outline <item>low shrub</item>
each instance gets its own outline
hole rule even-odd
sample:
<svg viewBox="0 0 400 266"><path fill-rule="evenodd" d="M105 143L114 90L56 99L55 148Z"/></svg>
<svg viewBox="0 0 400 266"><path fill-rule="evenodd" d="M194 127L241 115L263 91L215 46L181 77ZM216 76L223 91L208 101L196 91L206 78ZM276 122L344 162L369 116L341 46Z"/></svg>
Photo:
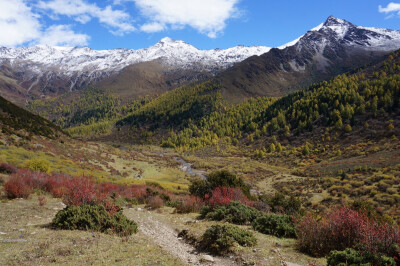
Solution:
<svg viewBox="0 0 400 266"><path fill-rule="evenodd" d="M9 199L20 198L28 198L30 194L31 194L33 190L33 186L30 185L25 182L26 180L25 178L18 176L19 177L14 177L12 178L4 184L4 189L6 193L6 195Z"/></svg>
<svg viewBox="0 0 400 266"><path fill-rule="evenodd" d="M250 196L250 187L244 182L242 178L238 178L237 176L230 172L225 170L220 171L216 171L209 174L206 179L197 179L193 181L189 187L189 192L193 195L203 198L207 195L211 196L210 195L215 188L219 187L240 188L244 195L249 198Z"/></svg>
<svg viewBox="0 0 400 266"><path fill-rule="evenodd" d="M18 169L14 166L6 163L1 163L0 166L0 173L11 174L15 173L17 170Z"/></svg>
<svg viewBox="0 0 400 266"><path fill-rule="evenodd" d="M240 188L222 187L217 187L212 191L210 197L209 195L205 195L205 200L206 204L214 208L214 207L223 205L227 205L231 202L233 201L237 201L249 206L253 206L254 202L251 201L245 196Z"/></svg>
<svg viewBox="0 0 400 266"><path fill-rule="evenodd" d="M234 201L229 203L228 205L223 206L219 206L213 209L209 206L204 207L201 212L202 217L210 220L223 221L221 220L228 222L241 225L250 223L255 219L261 215L261 212L251 207L244 205L239 202Z"/></svg>
<svg viewBox="0 0 400 266"><path fill-rule="evenodd" d="M128 186L123 188L120 193L121 197L125 198L130 201L135 200L136 200L140 203L144 203L145 199L147 196L146 186L144 185L131 185L133 186Z"/></svg>
<svg viewBox="0 0 400 266"><path fill-rule="evenodd" d="M204 204L203 200L199 197L191 195L187 195L180 198L177 202L178 202L175 208L176 208L177 213L184 213L201 212L199 211L203 209Z"/></svg>
<svg viewBox="0 0 400 266"><path fill-rule="evenodd" d="M272 235L277 237L296 238L297 236L296 230L291 217L287 215L269 214L265 214L256 218L252 223L254 230L260 232L264 234Z"/></svg>
<svg viewBox="0 0 400 266"><path fill-rule="evenodd" d="M121 236L127 236L137 232L137 224L129 219L123 214L121 209L119 209L114 213L109 213L103 205L90 205L84 204L79 206L68 206L64 209L58 212L52 222L52 226L57 229L70 230L90 230L108 233L114 233Z"/></svg>
<svg viewBox="0 0 400 266"><path fill-rule="evenodd" d="M149 198L146 202L146 207L149 208L153 209L162 208L160 207L164 206L164 202L162 198L160 196L156 195Z"/></svg>
<svg viewBox="0 0 400 266"><path fill-rule="evenodd" d="M67 181L65 185L65 193L63 198L63 202L68 206L72 205L77 206L85 204L92 204L99 203L102 199L106 198L106 195L100 195L100 191L96 189L95 183L91 177L81 176L83 177L78 177L72 178Z"/></svg>
<svg viewBox="0 0 400 266"><path fill-rule="evenodd" d="M50 171L50 164L47 160L39 159L32 159L34 160L30 160L25 163L24 167L32 171L38 171L42 172L47 173Z"/></svg>
<svg viewBox="0 0 400 266"><path fill-rule="evenodd" d="M364 254L359 251L349 248L348 248L343 251L331 251L327 259L328 266L347 265L373 265L392 266L396 266L395 259L384 256L380 256L374 255L370 253L364 253Z"/></svg>
<svg viewBox="0 0 400 266"><path fill-rule="evenodd" d="M358 212L347 207L342 207L337 209L332 210L321 219L318 219L311 215L306 215L296 228L298 235L298 244L300 249L314 256L323 256L334 250L344 250L347 248L355 248L365 253L369 253L381 256L392 256L390 251L393 246L400 243L400 234L398 226L381 221L377 221L368 217L366 214Z"/></svg>
<svg viewBox="0 0 400 266"><path fill-rule="evenodd" d="M298 233L298 241L300 249L315 256L321 256L326 255L333 250L342 250L353 247L361 238L362 230L365 226L365 216L355 211L351 210L345 207L331 211L326 217L321 220L318 220L311 215L306 215L296 228Z"/></svg>
<svg viewBox="0 0 400 266"><path fill-rule="evenodd" d="M260 197L261 201L267 203L270 208L271 211L275 213L281 213L291 215L297 214L302 212L301 203L301 201L297 198L293 196L288 196L278 192L271 197L264 195Z"/></svg>
<svg viewBox="0 0 400 266"><path fill-rule="evenodd" d="M209 228L206 231L203 235L200 244L202 248L216 254L222 254L228 252L237 244L241 246L252 246L256 245L257 241L252 232L242 229L236 226L230 225L214 225Z"/></svg>

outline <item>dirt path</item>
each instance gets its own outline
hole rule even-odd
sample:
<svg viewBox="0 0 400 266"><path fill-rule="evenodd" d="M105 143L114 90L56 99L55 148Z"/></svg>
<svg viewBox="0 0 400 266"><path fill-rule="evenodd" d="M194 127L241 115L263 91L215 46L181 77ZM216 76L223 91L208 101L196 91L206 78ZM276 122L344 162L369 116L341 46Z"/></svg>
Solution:
<svg viewBox="0 0 400 266"><path fill-rule="evenodd" d="M151 213L143 209L132 208L124 210L124 212L127 217L138 223L139 227L139 231L148 237L170 254L180 259L188 265L213 265L211 264L220 265L235 265L234 262L224 258L212 257L213 262L207 261L203 259L206 254L197 252L194 247L184 242L184 240L178 238L176 231L167 224L156 217L155 214Z"/></svg>

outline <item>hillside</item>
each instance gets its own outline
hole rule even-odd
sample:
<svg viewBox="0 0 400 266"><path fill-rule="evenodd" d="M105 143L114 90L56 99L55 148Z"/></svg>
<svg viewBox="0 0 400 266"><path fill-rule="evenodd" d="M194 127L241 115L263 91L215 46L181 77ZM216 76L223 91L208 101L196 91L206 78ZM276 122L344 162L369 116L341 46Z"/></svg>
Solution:
<svg viewBox="0 0 400 266"><path fill-rule="evenodd" d="M299 89L305 88L313 83L323 81L356 68L379 62L387 54L400 48L400 31L361 27L344 20L333 17L329 17L323 24L309 31L293 43L270 51L258 57L251 57L221 73L219 77L222 88L223 97L233 102L238 102L250 97L271 96L276 97L282 96Z"/></svg>
<svg viewBox="0 0 400 266"><path fill-rule="evenodd" d="M133 65L128 66L121 70L118 74L108 77L96 84L98 87L111 92L126 101L130 99L137 99L144 96L155 97L180 86L188 85L190 83L202 81L206 80L212 77L213 73L205 70L183 69L165 66L160 60L154 60L154 61L138 63Z"/></svg>
<svg viewBox="0 0 400 266"><path fill-rule="evenodd" d="M28 138L33 135L39 135L44 136L50 138L55 138L61 134L64 134L60 128L47 120L37 115L31 113L19 107L0 96L0 123L2 132L8 134L15 134L24 138Z"/></svg>
<svg viewBox="0 0 400 266"><path fill-rule="evenodd" d="M374 130L377 138L396 133L397 128L398 104L396 100L398 96L397 87L399 56L399 52L395 52L385 60L371 66L340 75L329 81L314 84L307 89L292 93L279 99L261 98L246 101L236 106L231 106L221 96L224 91L218 79L193 86L182 87L165 94L140 108L129 117L118 122L117 126L128 125L133 130L147 131L150 135L156 135L160 133L157 129L163 129L162 137L167 131L174 131L165 145L189 149L211 145L213 139L227 138L229 142L239 143L246 143L253 139L267 139L275 135L282 140L299 143L306 138L319 138L323 131L335 131L339 134L345 133L345 136L357 135L360 140L370 138L372 129L365 129L365 122L375 126ZM381 122L390 120L393 127L389 133ZM127 131L123 131L116 134L123 135ZM156 137L156 143L160 143L160 138ZM212 84L213 90L207 89Z"/></svg>

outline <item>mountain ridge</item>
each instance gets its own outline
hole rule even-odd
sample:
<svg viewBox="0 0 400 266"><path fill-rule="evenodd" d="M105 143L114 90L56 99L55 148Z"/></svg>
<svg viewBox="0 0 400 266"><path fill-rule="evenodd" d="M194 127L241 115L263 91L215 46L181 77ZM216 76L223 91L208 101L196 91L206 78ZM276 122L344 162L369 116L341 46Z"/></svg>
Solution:
<svg viewBox="0 0 400 266"><path fill-rule="evenodd" d="M309 31L295 41L279 48L274 48L259 57L250 57L228 69L222 72L219 78L223 87L223 96L233 102L238 102L250 97L268 96L277 97L285 95L293 91L307 87L313 83L332 78L337 75L362 66L377 62L386 55L400 48L400 31L357 26L347 21L330 16L324 23Z"/></svg>

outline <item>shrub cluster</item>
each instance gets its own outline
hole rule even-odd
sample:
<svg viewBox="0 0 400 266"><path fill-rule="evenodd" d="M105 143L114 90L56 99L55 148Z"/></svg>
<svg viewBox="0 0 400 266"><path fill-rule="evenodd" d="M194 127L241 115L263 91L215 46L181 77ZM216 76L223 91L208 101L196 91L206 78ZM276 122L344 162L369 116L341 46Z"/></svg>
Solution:
<svg viewBox="0 0 400 266"><path fill-rule="evenodd" d="M237 176L225 170L216 171L209 174L206 179L199 179L192 181L191 186L190 184L189 190L191 194L203 198L207 195L210 196L215 188L222 187L236 188L240 188L243 193L246 197L250 197L250 187L246 184L244 182L242 178L238 178Z"/></svg>
<svg viewBox="0 0 400 266"><path fill-rule="evenodd" d="M77 206L68 206L64 209L58 212L52 222L53 228L68 230L90 230L108 233L114 233L121 236L127 236L137 232L137 224L134 222L126 218L121 209L119 209L111 215L105 206L97 204L91 205L84 204Z"/></svg>
<svg viewBox="0 0 400 266"><path fill-rule="evenodd" d="M96 183L92 177L88 176L81 176L75 177L59 174L49 174L37 171L34 172L27 169L21 169L11 174L9 179L4 186L6 194L8 198L26 198L36 190L40 190L48 192L54 197L63 198L64 204L69 205L95 204L97 203L101 204L110 197L115 198L120 197L132 202L145 203L155 196L161 197L163 202L169 200L172 194L158 188L150 187L143 185L133 185L129 186L106 183Z"/></svg>
<svg viewBox="0 0 400 266"><path fill-rule="evenodd" d="M209 228L206 231L203 235L200 244L202 248L216 254L220 254L225 253L231 250L236 244L242 246L254 246L257 241L252 232L242 229L236 226L230 225L214 225Z"/></svg>
<svg viewBox="0 0 400 266"><path fill-rule="evenodd" d="M295 226L291 217L287 215L269 214L264 214L264 215L257 217L252 223L254 230L260 232L264 234L272 235L277 237L296 238L297 236Z"/></svg>
<svg viewBox="0 0 400 266"><path fill-rule="evenodd" d="M302 212L301 205L301 201L297 198L293 196L288 196L278 192L273 195L275 196L269 197L264 195L260 196L260 200L268 205L271 211L275 213L282 213L286 214L291 215L297 214Z"/></svg>
<svg viewBox="0 0 400 266"><path fill-rule="evenodd" d="M217 206L226 205L233 201L237 201L249 206L253 206L254 202L251 201L245 196L240 188L222 187L216 187L216 188L212 190L211 194L206 194L204 198L207 205L211 206L213 208Z"/></svg>
<svg viewBox="0 0 400 266"><path fill-rule="evenodd" d="M347 207L342 207L333 210L321 219L318 219L311 215L306 215L301 222L297 225L298 241L300 249L315 256L321 256L329 254L330 251L337 250L344 250L347 248L355 248L363 252L380 255L390 255L389 252L394 244L400 244L400 235L398 226L382 221L377 221L368 217L367 215L358 212Z"/></svg>
<svg viewBox="0 0 400 266"><path fill-rule="evenodd" d="M384 256L379 256L369 253L362 253L359 251L349 248L348 248L343 251L332 251L327 259L328 266L345 265L368 265L372 265L397 266L396 261L392 258Z"/></svg>
<svg viewBox="0 0 400 266"><path fill-rule="evenodd" d="M205 218L210 220L223 221L221 220L231 223L242 225L251 223L255 219L261 215L261 212L251 207L242 204L236 201L231 201L228 205L222 206L218 206L214 208L207 206L202 209L201 214L202 218Z"/></svg>
<svg viewBox="0 0 400 266"><path fill-rule="evenodd" d="M179 213L183 213L200 212L204 206L204 201L199 197L191 195L187 195L182 197L178 200L176 207L176 211Z"/></svg>

